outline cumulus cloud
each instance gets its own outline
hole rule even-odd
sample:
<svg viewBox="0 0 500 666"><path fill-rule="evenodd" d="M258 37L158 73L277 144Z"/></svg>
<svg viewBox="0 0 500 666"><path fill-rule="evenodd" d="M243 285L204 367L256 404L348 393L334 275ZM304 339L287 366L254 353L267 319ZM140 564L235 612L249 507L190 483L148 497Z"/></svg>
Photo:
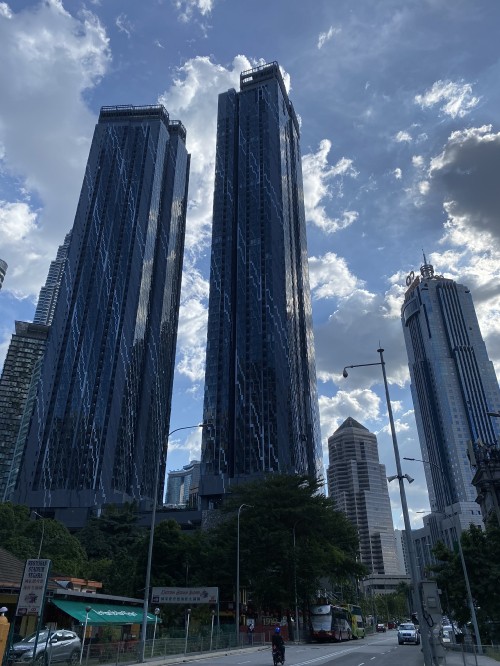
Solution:
<svg viewBox="0 0 500 666"><path fill-rule="evenodd" d="M105 73L110 61L108 38L97 17L87 10L75 17L67 12L58 0L48 0L15 13L4 2L0 6L0 41L2 45L2 66L0 70L0 88L3 92L0 113L0 138L5 201L1 205L2 224L0 230L2 246L7 243L5 260L9 263L9 282L3 287L22 297L35 297L46 276L49 263L73 222L95 118L84 103L83 93L96 85ZM9 199L5 195L7 182L10 186Z"/></svg>
<svg viewBox="0 0 500 666"><path fill-rule="evenodd" d="M394 140L397 142L405 142L409 143L412 142L412 137L410 133L406 131L400 131L395 135Z"/></svg>
<svg viewBox="0 0 500 666"><path fill-rule="evenodd" d="M214 0L174 0L174 5L179 12L179 19L183 22L189 22L192 18L195 12L199 12L202 16L206 16L210 14L214 5Z"/></svg>
<svg viewBox="0 0 500 666"><path fill-rule="evenodd" d="M318 38L317 47L320 50L325 44L327 42L336 34L340 33L340 29L330 26L327 32L321 33Z"/></svg>
<svg viewBox="0 0 500 666"><path fill-rule="evenodd" d="M422 95L416 95L414 99L423 109L432 107L436 105L440 105L440 112L453 118L457 117L461 118L468 114L479 103L480 98L472 95L472 85L461 80L457 82L439 80L434 83L433 86Z"/></svg>
<svg viewBox="0 0 500 666"><path fill-rule="evenodd" d="M334 433L337 428L350 416L362 424L368 420L377 420L380 415L380 406L381 402L379 397L376 393L369 389L356 389L351 391L339 390L334 397L328 397L321 394L319 398L320 418L323 436L326 438Z"/></svg>
<svg viewBox="0 0 500 666"><path fill-rule="evenodd" d="M318 227L326 233L332 233L350 226L358 217L358 212L350 210L342 211L340 217L331 217L327 211L325 203L336 196L342 198L342 182L345 177L356 178L358 174L351 159L343 157L333 166L328 165L328 158L331 148L331 142L325 139L321 141L317 152L304 155L302 162L304 186L304 192L306 219Z"/></svg>
<svg viewBox="0 0 500 666"><path fill-rule="evenodd" d="M489 125L452 132L442 152L431 160L429 173L433 186L444 193L444 207L448 215L451 231L457 231L460 235L472 232L476 237L474 243L488 247L489 243L488 239L494 238L498 244L500 240L499 212L500 208L500 189L498 185L498 175L500 168L500 132L494 133Z"/></svg>
<svg viewBox="0 0 500 666"><path fill-rule="evenodd" d="M402 172L401 168L397 168L392 171L394 178L398 180L402 179Z"/></svg>
<svg viewBox="0 0 500 666"><path fill-rule="evenodd" d="M310 285L313 299L317 300L321 299L342 298L351 295L355 289L362 287L364 283L350 272L346 260L332 252L327 252L325 255L317 257L313 256L309 258L309 265Z"/></svg>
<svg viewBox="0 0 500 666"><path fill-rule="evenodd" d="M171 117L180 119L187 129L187 147L192 156L191 163L187 229L186 234L186 249L192 253L205 249L210 241L216 142L217 113L218 95L231 88L239 89L239 77L241 72L259 63L252 62L244 56L240 55L234 58L231 66L227 68L212 62L209 57L196 57L187 61L177 71L172 84L165 92L160 95L158 101L166 107Z"/></svg>

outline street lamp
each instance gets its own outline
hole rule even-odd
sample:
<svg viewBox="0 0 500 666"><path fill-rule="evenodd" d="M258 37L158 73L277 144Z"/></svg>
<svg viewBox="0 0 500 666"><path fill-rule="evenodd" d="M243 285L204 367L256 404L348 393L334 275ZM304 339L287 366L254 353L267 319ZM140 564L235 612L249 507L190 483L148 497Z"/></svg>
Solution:
<svg viewBox="0 0 500 666"><path fill-rule="evenodd" d="M93 609L89 606L86 606L85 609L86 616L85 617L84 629L82 639L80 658L79 662L81 665L83 655L87 626L89 612Z"/></svg>
<svg viewBox="0 0 500 666"><path fill-rule="evenodd" d="M210 645L210 653L212 650L213 638L214 624L215 612L213 609L211 612L211 626Z"/></svg>
<svg viewBox="0 0 500 666"><path fill-rule="evenodd" d="M160 608L156 607L154 610L155 618L154 632L152 645L151 656L152 658L154 654L154 646L157 626L158 616L160 613Z"/></svg>
<svg viewBox="0 0 500 666"><path fill-rule="evenodd" d="M293 527L293 542L294 564L294 583L295 605L295 631L297 636L295 640L298 642L300 641L299 618L298 613L298 606L297 583L297 572L296 549L296 526L302 519L297 520Z"/></svg>
<svg viewBox="0 0 500 666"><path fill-rule="evenodd" d="M461 531L457 529L457 525L455 519L455 514L443 514L447 517L451 518L457 537L459 554L463 573L465 581L468 601L471 613L471 617L477 641L478 653L483 654L482 646L473 599L469 580L467 568L463 552L461 541ZM406 460L419 462L435 466L440 472L444 476L444 472L440 466L435 463L421 459L411 458L403 458Z"/></svg>
<svg viewBox="0 0 500 666"><path fill-rule="evenodd" d="M397 474L390 478L393 480L398 479L402 509L407 539L407 545L410 567L410 571L414 593L414 600L416 601L418 616L423 623L424 618L423 609L419 586L418 574L410 521L404 483L405 477L411 484L410 477L402 474L401 464L392 410L385 368L385 362L383 356L384 349L380 348L376 350L380 356L380 361L376 363L360 364L345 366L342 374L345 379L348 375L347 368L351 368L380 365L382 370L386 400L391 432L396 465ZM431 645L429 640L428 631L421 631L422 646L425 666L431 666L434 662Z"/></svg>
<svg viewBox="0 0 500 666"><path fill-rule="evenodd" d="M37 559L40 559L41 551L44 538L44 531L45 525L44 516L40 515L40 514L33 510L32 511L32 515L36 516L42 520L42 531L38 552Z"/></svg>
<svg viewBox="0 0 500 666"><path fill-rule="evenodd" d="M153 502L151 514L149 541L146 573L143 608L143 615L141 631L141 663L145 661L145 652L148 612L152 559L157 502L158 497L159 477L162 450L161 443L159 443L156 461L155 477L153 491ZM204 428L211 424L208 423L180 427L176 428L168 433L167 438L167 445L171 435L178 431L196 428Z"/></svg>
<svg viewBox="0 0 500 666"><path fill-rule="evenodd" d="M189 630L190 618L191 608L188 608L186 612L187 617L186 618L186 625L185 640L185 644L184 655L188 654L187 653L188 640Z"/></svg>
<svg viewBox="0 0 500 666"><path fill-rule="evenodd" d="M239 634L240 612L240 515L241 509L245 507L250 508L254 508L250 505L244 503L239 506L238 510L237 519L237 550L236 573L236 611L235 615L236 625L236 646L239 647Z"/></svg>

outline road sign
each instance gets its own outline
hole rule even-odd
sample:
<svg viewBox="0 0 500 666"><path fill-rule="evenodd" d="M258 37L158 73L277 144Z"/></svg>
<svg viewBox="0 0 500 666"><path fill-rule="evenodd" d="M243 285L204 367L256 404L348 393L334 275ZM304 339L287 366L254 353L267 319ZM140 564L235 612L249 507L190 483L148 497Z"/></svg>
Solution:
<svg viewBox="0 0 500 666"><path fill-rule="evenodd" d="M16 615L19 616L29 615L34 616L40 616L43 612L44 602L47 583L51 562L49 559L28 559L26 562L20 591L18 601Z"/></svg>
<svg viewBox="0 0 500 666"><path fill-rule="evenodd" d="M218 587L191 588L169 587L152 587L152 603L167 604L218 604Z"/></svg>

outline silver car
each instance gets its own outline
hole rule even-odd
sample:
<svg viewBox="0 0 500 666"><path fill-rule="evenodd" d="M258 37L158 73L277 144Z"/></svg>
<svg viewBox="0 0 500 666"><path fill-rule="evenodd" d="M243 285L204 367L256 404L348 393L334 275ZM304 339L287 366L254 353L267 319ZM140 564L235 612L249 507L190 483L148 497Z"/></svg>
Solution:
<svg viewBox="0 0 500 666"><path fill-rule="evenodd" d="M420 642L420 636L418 630L413 623L401 623L398 628L398 644L401 645L405 643L413 643L418 646Z"/></svg>
<svg viewBox="0 0 500 666"><path fill-rule="evenodd" d="M10 660L15 663L24 663L34 661L36 666L45 666L46 664L58 662L66 662L72 666L74 666L79 663L81 647L81 641L77 634L71 631L65 630L59 630L53 631L41 630L38 635L34 633L13 645L10 652ZM34 654L35 646L36 641L36 654Z"/></svg>

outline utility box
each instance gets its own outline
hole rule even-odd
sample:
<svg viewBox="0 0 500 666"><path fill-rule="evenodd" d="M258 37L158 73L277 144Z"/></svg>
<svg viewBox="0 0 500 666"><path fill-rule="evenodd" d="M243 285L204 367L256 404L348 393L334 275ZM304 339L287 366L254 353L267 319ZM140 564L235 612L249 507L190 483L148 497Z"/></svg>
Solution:
<svg viewBox="0 0 500 666"><path fill-rule="evenodd" d="M440 640L440 635L442 624L442 609L440 601L440 592L435 581L422 581L419 583L424 616L420 622L420 632L428 631L431 645L431 649L436 663L441 664L445 663L445 651L442 643Z"/></svg>

